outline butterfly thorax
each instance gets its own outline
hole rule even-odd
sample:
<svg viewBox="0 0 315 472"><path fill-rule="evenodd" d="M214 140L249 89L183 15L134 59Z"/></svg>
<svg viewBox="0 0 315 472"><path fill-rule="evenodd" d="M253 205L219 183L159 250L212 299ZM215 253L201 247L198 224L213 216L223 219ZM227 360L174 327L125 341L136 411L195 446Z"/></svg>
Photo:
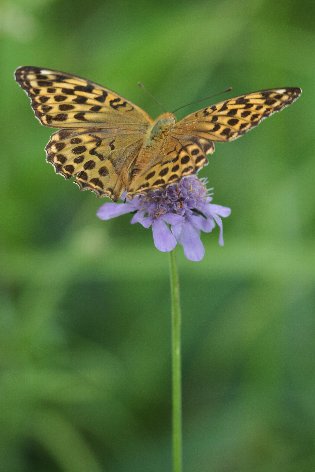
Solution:
<svg viewBox="0 0 315 472"><path fill-rule="evenodd" d="M176 121L176 116L171 113L164 113L158 117L148 129L145 141L145 146L149 146L158 141L163 139L166 133L172 128Z"/></svg>

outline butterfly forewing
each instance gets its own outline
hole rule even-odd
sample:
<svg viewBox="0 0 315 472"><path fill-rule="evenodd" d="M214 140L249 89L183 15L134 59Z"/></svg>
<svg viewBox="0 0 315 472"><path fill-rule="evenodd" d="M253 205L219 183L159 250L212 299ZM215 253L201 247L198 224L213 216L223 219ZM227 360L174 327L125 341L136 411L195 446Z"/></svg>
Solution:
<svg viewBox="0 0 315 472"><path fill-rule="evenodd" d="M205 108L189 115L176 124L174 133L178 135L188 135L192 134L213 141L230 141L238 138L259 124L264 119L268 117L272 114L281 110L296 100L301 95L301 89L297 88L280 88L260 91L233 98Z"/></svg>
<svg viewBox="0 0 315 472"><path fill-rule="evenodd" d="M92 82L76 76L48 69L27 66L18 68L15 73L16 80L31 98L32 106L37 117L43 125L59 128L90 127L106 127L113 128L120 126L126 129L137 129L144 132L152 121L150 117L140 108L112 91Z"/></svg>

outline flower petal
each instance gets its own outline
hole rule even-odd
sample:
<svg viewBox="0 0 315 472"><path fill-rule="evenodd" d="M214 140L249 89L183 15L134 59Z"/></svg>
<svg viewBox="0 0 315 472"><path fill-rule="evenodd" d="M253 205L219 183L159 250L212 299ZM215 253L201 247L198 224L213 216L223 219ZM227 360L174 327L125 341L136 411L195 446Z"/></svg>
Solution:
<svg viewBox="0 0 315 472"><path fill-rule="evenodd" d="M231 210L230 208L219 205L213 204L211 204L209 205L211 214L213 217L215 213L216 214L222 217L226 217L230 216L231 212Z"/></svg>
<svg viewBox="0 0 315 472"><path fill-rule="evenodd" d="M214 221L212 217L206 217L193 215L190 217L190 221L196 229L206 232L211 232L215 226L215 225Z"/></svg>
<svg viewBox="0 0 315 472"><path fill-rule="evenodd" d="M182 232L182 228L184 223L178 223L180 224L172 225L171 228L172 232L174 235L177 241L179 242L181 233Z"/></svg>
<svg viewBox="0 0 315 472"><path fill-rule="evenodd" d="M164 214L161 218L167 223L171 225L175 225L181 223L185 220L183 216L173 213L166 213L168 214Z"/></svg>
<svg viewBox="0 0 315 472"><path fill-rule="evenodd" d="M130 223L132 224L139 223L145 228L149 228L152 224L153 219L150 217L145 215L147 214L143 211L137 211L132 218Z"/></svg>
<svg viewBox="0 0 315 472"><path fill-rule="evenodd" d="M179 242L183 247L186 258L192 261L199 261L203 259L205 252L205 250L200 238L200 232L194 228L190 223L187 222L182 225L182 230L179 236Z"/></svg>
<svg viewBox="0 0 315 472"><path fill-rule="evenodd" d="M222 246L224 245L223 232L223 226L222 219L219 217L228 217L231 213L231 209L229 208L218 205L214 205L210 204L212 216L218 226L220 231L219 236L219 245Z"/></svg>
<svg viewBox="0 0 315 472"><path fill-rule="evenodd" d="M215 221L218 226L220 231L219 234L219 245L222 246L224 245L223 232L223 224L221 219L218 215L214 215L213 217Z"/></svg>
<svg viewBox="0 0 315 472"><path fill-rule="evenodd" d="M104 220L108 220L112 218L120 216L124 214L129 213L135 210L134 204L126 203L119 204L115 203L106 203L100 207L97 212L97 215L100 219Z"/></svg>
<svg viewBox="0 0 315 472"><path fill-rule="evenodd" d="M153 222L152 228L154 243L157 249L163 252L168 252L174 249L177 243L176 239L167 225L164 221L158 219Z"/></svg>

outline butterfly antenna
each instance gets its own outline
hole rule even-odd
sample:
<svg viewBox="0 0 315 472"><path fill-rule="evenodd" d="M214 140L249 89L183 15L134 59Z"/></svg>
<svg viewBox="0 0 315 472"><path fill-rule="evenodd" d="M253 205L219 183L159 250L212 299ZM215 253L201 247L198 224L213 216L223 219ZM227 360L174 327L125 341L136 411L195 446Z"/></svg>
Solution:
<svg viewBox="0 0 315 472"><path fill-rule="evenodd" d="M228 87L228 88L221 92L211 95L195 101L189 103L185 105L181 106L173 111L171 112L174 113L178 111L181 110L181 109L194 104L199 103L207 99L213 98L224 93L230 92L232 89L232 87Z"/></svg>
<svg viewBox="0 0 315 472"><path fill-rule="evenodd" d="M144 90L147 95L151 97L152 100L162 108L164 112L166 112L165 108L154 96L144 85L143 83L139 82L138 81L137 85Z"/></svg>

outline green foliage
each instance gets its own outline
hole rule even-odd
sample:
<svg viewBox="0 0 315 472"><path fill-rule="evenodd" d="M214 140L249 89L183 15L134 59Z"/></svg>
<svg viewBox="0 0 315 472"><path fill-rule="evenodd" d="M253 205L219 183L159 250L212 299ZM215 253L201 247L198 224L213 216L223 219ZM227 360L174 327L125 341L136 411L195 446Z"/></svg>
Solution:
<svg viewBox="0 0 315 472"><path fill-rule="evenodd" d="M178 252L182 286L183 328L183 354L184 462L186 471L245 472L308 472L315 468L314 287L315 250L313 124L315 39L312 21L315 6L305 0L285 2L268 0L204 1L70 1L7 0L0 5L0 30L2 34L1 101L1 247L0 352L1 367L0 388L0 469L9 472L111 472L142 471L158 472L170 470L170 306L167 256L154 250L150 232L129 224L129 216L103 223L94 216L101 201L58 177L45 162L43 149L52 131L38 126L25 96L13 80L13 70L20 65L39 65L75 73L112 88L157 116L161 111L135 85L141 80L169 110L232 86L235 95L269 87L300 86L305 90L300 100L239 141L218 146L203 174L215 188L215 202L232 207L232 215L225 223L225 249L218 248L215 235L203 235L208 253L202 263L190 263ZM179 117L198 108L199 104L180 111Z"/></svg>

